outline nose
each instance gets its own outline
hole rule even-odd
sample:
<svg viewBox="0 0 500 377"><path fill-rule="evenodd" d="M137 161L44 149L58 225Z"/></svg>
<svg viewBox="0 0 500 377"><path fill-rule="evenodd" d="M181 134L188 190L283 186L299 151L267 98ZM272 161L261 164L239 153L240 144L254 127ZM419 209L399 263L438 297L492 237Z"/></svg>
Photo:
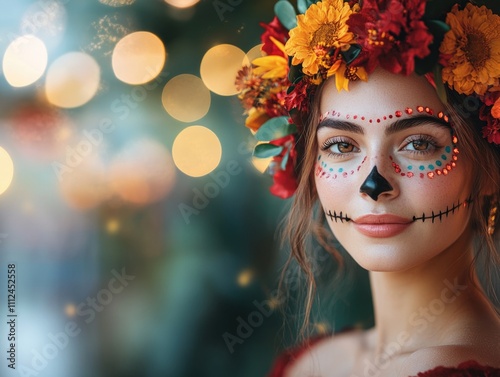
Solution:
<svg viewBox="0 0 500 377"><path fill-rule="evenodd" d="M375 201L377 201L380 194L394 190L389 182L378 172L377 166L374 166L370 173L362 184L360 188L360 193L366 194L370 197Z"/></svg>

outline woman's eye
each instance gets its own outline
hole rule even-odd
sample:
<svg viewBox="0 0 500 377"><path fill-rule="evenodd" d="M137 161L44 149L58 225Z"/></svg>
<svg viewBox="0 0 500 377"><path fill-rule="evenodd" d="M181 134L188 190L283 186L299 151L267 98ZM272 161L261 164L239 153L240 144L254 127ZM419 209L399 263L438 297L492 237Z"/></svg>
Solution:
<svg viewBox="0 0 500 377"><path fill-rule="evenodd" d="M330 140L325 142L322 149L330 154L335 156L342 155L359 152L359 148L358 148L353 144L347 141L339 140Z"/></svg>
<svg viewBox="0 0 500 377"><path fill-rule="evenodd" d="M339 153L348 153L353 152L355 147L352 144L344 142L340 142L333 145L332 148L337 149Z"/></svg>
<svg viewBox="0 0 500 377"><path fill-rule="evenodd" d="M424 151L428 149L430 144L428 141L422 140L415 140L417 141L413 141L408 145L412 147L409 149L412 149L418 151Z"/></svg>
<svg viewBox="0 0 500 377"><path fill-rule="evenodd" d="M439 148L436 142L430 136L421 135L406 141L404 145L401 149L407 151L415 153L421 153L419 154L425 153L425 154L434 152L435 150Z"/></svg>

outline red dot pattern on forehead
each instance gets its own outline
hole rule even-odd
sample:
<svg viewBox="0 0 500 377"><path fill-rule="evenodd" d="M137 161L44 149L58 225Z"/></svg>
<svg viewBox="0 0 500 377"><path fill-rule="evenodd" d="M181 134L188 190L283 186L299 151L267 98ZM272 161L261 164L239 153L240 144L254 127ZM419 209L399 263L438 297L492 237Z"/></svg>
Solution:
<svg viewBox="0 0 500 377"><path fill-rule="evenodd" d="M367 118L366 116L358 114L350 114L348 113L344 115L345 119L349 120L350 119L365 121L365 120L371 123L379 123L384 120L402 117L404 113L409 115L422 114L427 114L431 116L436 116L440 119L442 119L446 122L449 122L449 116L441 111L434 115L435 113L433 109L427 106L418 105L414 108L411 107L407 107L403 110L397 110L390 114L384 115L380 117L374 118ZM326 112L320 116L320 122L328 118L340 118L343 116L340 112L333 110Z"/></svg>

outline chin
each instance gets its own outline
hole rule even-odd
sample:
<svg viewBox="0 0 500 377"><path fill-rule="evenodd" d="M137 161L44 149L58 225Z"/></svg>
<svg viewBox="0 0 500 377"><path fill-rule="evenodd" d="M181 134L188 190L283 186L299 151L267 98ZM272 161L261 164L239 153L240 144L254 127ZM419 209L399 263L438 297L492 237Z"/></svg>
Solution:
<svg viewBox="0 0 500 377"><path fill-rule="evenodd" d="M346 245L345 249L356 262L363 268L369 271L376 272L402 272L424 264L440 253L436 250L423 254L421 250L414 250L407 248L395 247L392 245L370 245L363 247L352 247Z"/></svg>

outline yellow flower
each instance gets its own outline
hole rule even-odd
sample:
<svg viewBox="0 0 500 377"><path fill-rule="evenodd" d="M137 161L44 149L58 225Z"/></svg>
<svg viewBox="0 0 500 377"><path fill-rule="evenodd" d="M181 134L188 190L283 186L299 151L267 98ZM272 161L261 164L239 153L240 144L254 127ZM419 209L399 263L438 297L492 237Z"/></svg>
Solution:
<svg viewBox="0 0 500 377"><path fill-rule="evenodd" d="M346 22L352 13L352 11L348 3L341 0L324 0L310 6L304 15L297 16L297 25L294 29L290 30L290 37L285 46L285 50L288 55L293 56L292 63L294 65L302 64L302 70L307 75L316 75L321 67L328 71L336 60L330 56L332 50L339 49L353 43L354 35L349 31Z"/></svg>
<svg viewBox="0 0 500 377"><path fill-rule="evenodd" d="M286 55L284 51L284 45L280 42L271 36L270 38L277 47L282 51L284 56L274 55L271 55L257 58L252 61L253 66L254 64L253 72L255 75L260 76L265 79L281 79L287 77L289 67L288 66L288 59L284 57Z"/></svg>
<svg viewBox="0 0 500 377"><path fill-rule="evenodd" d="M248 113L248 116L245 121L245 126L249 128L253 131L256 132L269 118L265 111L259 109L253 108L251 108Z"/></svg>
<svg viewBox="0 0 500 377"><path fill-rule="evenodd" d="M499 85L500 69L500 17L484 6L478 7L469 3L461 12L456 4L447 16L446 22L451 28L446 34L440 47L440 51L446 63L442 71L443 80L453 89L459 93L469 95L473 93L483 95L490 86Z"/></svg>
<svg viewBox="0 0 500 377"><path fill-rule="evenodd" d="M336 87L338 91L344 90L348 91L348 85L350 81L356 81L359 79L366 82L368 80L368 76L366 70L362 67L348 67L343 61L335 72L335 77Z"/></svg>

